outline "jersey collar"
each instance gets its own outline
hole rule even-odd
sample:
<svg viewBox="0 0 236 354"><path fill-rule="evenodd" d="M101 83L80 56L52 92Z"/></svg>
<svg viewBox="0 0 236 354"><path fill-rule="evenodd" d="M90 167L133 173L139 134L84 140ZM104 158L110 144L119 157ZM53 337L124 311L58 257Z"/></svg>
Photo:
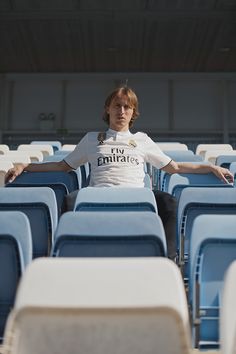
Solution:
<svg viewBox="0 0 236 354"><path fill-rule="evenodd" d="M112 129L109 128L107 131L107 134L110 136L121 136L125 137L126 136L130 136L131 134L131 132L129 130L124 132L122 131L123 132L116 131Z"/></svg>

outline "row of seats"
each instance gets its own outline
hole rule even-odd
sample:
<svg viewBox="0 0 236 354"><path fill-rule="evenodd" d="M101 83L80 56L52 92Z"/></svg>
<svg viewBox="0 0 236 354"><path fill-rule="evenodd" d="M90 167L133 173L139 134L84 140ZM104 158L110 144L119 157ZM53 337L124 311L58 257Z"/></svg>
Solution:
<svg viewBox="0 0 236 354"><path fill-rule="evenodd" d="M181 174L181 176L176 177L176 174L170 175L164 171L160 171L152 167L152 180L153 182L152 187L155 189L162 190L167 192L173 194L172 189L174 185L178 184L178 179L182 178L183 185L191 183L192 184L197 184L224 185L224 182L220 181L214 174L204 175L201 180L200 177L193 174L188 174L185 176L185 174ZM219 157L218 164L219 166L227 168L234 174L236 170L236 155L234 159L231 155L228 159L228 155L223 156L223 155ZM182 155L182 151L181 154L177 153L178 157L174 158L172 154L170 155L175 161L182 162L192 162L196 164L209 164L205 161L200 161L195 159L196 155L189 157L186 160ZM184 182L184 177L192 180ZM177 195L178 197L178 192Z"/></svg>
<svg viewBox="0 0 236 354"><path fill-rule="evenodd" d="M57 190L50 188L52 182L45 187L42 182L40 186L33 187L34 183L26 184L13 183L9 187L0 189L0 211L20 210L26 214L29 219L32 231L33 245L33 258L41 256L47 256L50 252L53 242L56 228L61 215L61 209L58 215ZM155 199L153 194L149 188L101 188L87 187L81 189L76 198L74 210L77 211L98 210L107 211L111 210L138 211L149 211L157 214L157 208ZM37 173L32 173L32 177L38 178L44 177L46 173ZM61 173L52 172L50 178L60 178ZM64 202L64 194L60 194L61 203ZM70 176L66 172L64 175Z"/></svg>
<svg viewBox="0 0 236 354"><path fill-rule="evenodd" d="M116 212L110 213L108 203L104 206L104 196L102 192L101 207L99 212L98 194L94 193L94 205L89 194L88 203L84 203L85 198L80 199L83 207L77 212L70 212L63 214L59 221L53 242L52 256L77 257L100 257L121 256L134 257L166 256L166 250L165 237L161 221L150 202L150 211L146 211L147 200L144 204L145 211L136 211L143 206L136 194L136 209L132 212L132 203L124 203L125 197L120 197L122 189L119 190L120 204L114 199ZM189 300L192 315L193 331L193 336L196 346L209 347L217 346L218 336L219 307L220 287L223 281L223 275L227 267L235 257L235 228L236 224L234 215L230 215L232 206L235 206L235 188L228 188L224 192L233 200L224 207L228 208L224 216L221 209L217 216L215 211L209 213L202 210L203 204L198 205L195 212L190 216L192 225L186 234L189 238L188 247L185 246L187 253L188 274ZM190 204L194 202L197 205L202 196L208 195L206 207L214 208L214 204L218 204L216 198L213 204L209 197L217 197L222 205L222 199L226 196L218 194L224 189L204 188L187 188L182 192L196 193L196 198L190 198ZM207 293L209 287L213 295L210 296L207 305L210 310L203 315L205 305L203 300ZM207 289L202 298L198 292L201 284L201 289ZM207 279L203 287L201 282L207 269ZM84 194L90 192L91 188L80 190ZM113 188L104 189L104 193L108 190L110 197L113 190ZM219 260L216 268L215 261L217 255ZM211 245L213 250L209 253L203 253L208 251ZM123 212L119 211L118 207L123 208ZM184 261L186 264L186 254L184 254ZM200 328L194 325L201 323ZM206 259L208 263L201 263ZM217 238L216 231L220 232ZM203 273L199 276L201 268ZM196 310L197 303L199 307Z"/></svg>
<svg viewBox="0 0 236 354"><path fill-rule="evenodd" d="M149 188L118 188L105 189L83 188L79 193L75 205L75 211L65 213L58 219L55 193L50 187L19 187L15 188L0 188L0 212L5 220L6 226L14 220L14 224L18 232L25 233L25 229L21 229L21 224L16 224L15 215L17 211L26 217L30 226L30 235L31 243L27 249L25 244L21 246L33 258L49 256L60 257L108 257L112 256L121 257L137 257L166 256L166 241L162 223L157 213L156 203L153 194ZM14 290L19 279L16 275L22 274L22 270L17 268L15 254L11 254L7 262L14 262L15 272L12 272L13 280L8 277L7 282L13 281ZM3 302L8 304L8 312L12 304L12 295L8 300ZM3 315L2 330L8 313L0 311ZM7 238L6 230L4 230L3 238ZM16 235L7 235L11 237L16 238ZM110 213L111 209L118 213ZM92 196L96 197L92 202ZM18 250L18 254L22 253Z"/></svg>
<svg viewBox="0 0 236 354"><path fill-rule="evenodd" d="M205 215L196 216L191 231L191 240L189 248L188 273L188 301L190 312L190 318L192 325L192 336L194 346L203 349L209 349L219 347L220 336L219 331L219 326L220 310L222 298L222 290L224 282L224 276L229 266L236 258L236 239L235 234L236 220L235 215Z"/></svg>
<svg viewBox="0 0 236 354"><path fill-rule="evenodd" d="M13 159L22 156L25 152L25 156L27 156L33 161L42 161L42 159L49 157L53 155L62 155L67 153L71 151L75 148L76 144L66 144L62 145L60 141L33 141L29 144L22 144L18 145L16 150L10 150L7 144L0 144L0 157L3 158L8 155L9 159L11 154ZM203 160L208 161L215 163L216 159L221 155L226 155L233 158L235 156L236 152L230 144L199 144L196 148L195 154L193 151L189 150L186 144L179 143L175 142L174 143L164 142L162 143L158 142L157 145L164 151L174 157L178 158L178 154L175 152L181 152L183 158L187 158L191 156L196 159L195 161Z"/></svg>
<svg viewBox="0 0 236 354"><path fill-rule="evenodd" d="M120 194L121 189L115 189L117 194L118 202L113 200L110 195L105 196L106 189L83 188L76 201L75 211L61 216L62 210L58 208L57 197L56 201L57 217L55 217L55 229L47 234L47 246L45 255L56 257L63 256L96 257L119 256L134 257L166 256L165 238L160 226L158 236L154 234L153 229L158 230L159 217L155 208L150 201L143 200L143 196L136 196L136 209L131 210L134 206L133 201L127 202L127 189L125 195ZM178 211L183 203L183 196L190 195L190 215L185 207L180 219L178 218L177 235L179 255L179 264L187 286L190 309L191 326L195 347L210 348L217 347L219 336L218 329L221 286L223 282L223 275L227 267L234 258L234 233L231 228L232 240L226 234L222 228L218 241L219 244L224 243L224 237L228 238L228 247L232 249L231 258L226 261L220 273L213 274L218 279L210 300L204 304L201 292L197 292L195 288L212 289L212 278L208 275L207 279L209 282L200 287L200 281L205 277L194 272L199 269L208 270L209 266L201 268L202 263L205 258L199 251L206 241L204 237L195 249L191 240L195 240L198 230L193 233L195 222L200 219L197 224L211 225L214 221L211 217L219 218L223 227L225 222L234 214L235 195L235 189L231 186L224 185L212 175L199 176L199 180L194 183L190 176L177 176L180 180L179 186L175 187L172 181L173 190L178 190ZM23 189L18 184L17 188L2 188L8 192ZM198 182L206 176L212 180L211 188L206 181ZM108 202L113 201L112 209L117 212L108 215L110 206ZM31 206L22 211L26 214L35 209ZM214 246L219 252L219 260L222 255L223 248ZM93 200L93 196L100 197L100 204ZM131 207L128 213L119 208ZM31 229L33 244L33 250L36 243ZM118 229L122 231L120 235L113 233ZM197 189L196 194L199 198L195 199L193 191ZM30 192L37 187L27 187ZM42 183L43 173L38 181ZM107 230L108 220L111 220L109 228ZM72 231L78 229L80 235ZM113 189L109 188L107 193L111 193ZM46 212L49 221L50 212ZM207 217L207 222L200 217ZM210 259L215 262L214 255ZM141 204L144 210L139 210ZM33 258L39 256L33 253ZM77 226L72 228L72 223ZM218 200L214 198L218 194ZM224 210L220 209L224 204ZM128 217L133 218L129 222ZM149 189L150 195L154 196ZM220 268L216 267L217 273ZM130 231L128 236L126 230ZM154 226L148 228L147 225ZM219 262L219 267L223 263ZM155 218L155 224L152 223Z"/></svg>
<svg viewBox="0 0 236 354"><path fill-rule="evenodd" d="M49 140L41 140L43 141L37 140L35 140L30 142L30 144L25 144L21 144L17 146L17 150L27 150L29 145L33 148L39 149L43 147L43 151L47 154L52 154L52 151L50 147L51 146L53 150L53 153L56 153L58 151L70 151L74 149L76 145L72 144L62 144L60 141L56 140L55 141ZM0 144L0 154L4 154L9 152L10 150L9 146L6 144Z"/></svg>
<svg viewBox="0 0 236 354"><path fill-rule="evenodd" d="M41 162L60 161L76 146L72 144L66 144L62 146L59 141L34 141L30 144L22 144L18 146L17 150L9 151L9 147L6 145L0 144L0 170L2 174L6 170L5 163L13 163L13 164L34 162L36 161ZM205 153L215 154L215 158L213 162L219 165L223 165L229 168L229 164L236 161L235 151L233 150L231 145L227 144L198 144L195 155L192 150L188 150L187 145L178 143L157 143L173 160L179 161L200 162L202 163L204 159ZM153 188L160 188L160 183L159 179L161 178L157 170L154 167L152 173ZM205 163L210 160L205 159ZM1 183L3 186L3 177ZM81 172L82 175L85 172ZM87 176L88 172L86 172Z"/></svg>
<svg viewBox="0 0 236 354"><path fill-rule="evenodd" d="M193 345L203 350L219 348L219 317L221 302L221 294L225 271L236 258L236 239L235 230L236 198L235 179L234 183L226 184L213 174L178 174L170 175L162 171L157 171L153 187L169 193L177 198L177 225L176 230L179 267L183 276L188 297L192 333ZM167 151L173 159L180 162L185 161L204 164L209 162L206 157L211 155L205 151L209 146L202 146L204 152L196 151L196 155L191 151L182 149L173 151L173 156L171 150ZM230 146L225 146L226 150L221 160L222 166L230 169L234 176L236 172L235 153ZM214 145L208 150L215 154L224 152L215 149L220 147Z"/></svg>
<svg viewBox="0 0 236 354"><path fill-rule="evenodd" d="M22 163L26 164L32 162L36 163L54 161L60 161L76 146L71 144L66 144L62 145L59 141L32 141L31 144L20 144L16 150L10 150L8 146L4 144L0 144L0 186L4 186L4 178L7 171L14 166ZM76 171L78 182L80 188L87 184L86 178L87 178L86 166L82 166L81 168Z"/></svg>

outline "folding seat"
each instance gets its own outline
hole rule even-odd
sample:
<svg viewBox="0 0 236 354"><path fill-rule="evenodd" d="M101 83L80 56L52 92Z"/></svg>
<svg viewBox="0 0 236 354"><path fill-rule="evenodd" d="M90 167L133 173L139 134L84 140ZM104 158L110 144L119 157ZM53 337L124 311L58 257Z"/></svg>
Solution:
<svg viewBox="0 0 236 354"><path fill-rule="evenodd" d="M236 162L236 154L234 150L232 151L224 152L224 154L220 155L216 158L216 160L215 164L222 167L227 168L229 168L231 163L234 162Z"/></svg>
<svg viewBox="0 0 236 354"><path fill-rule="evenodd" d="M65 196L74 190L79 188L79 183L77 173L74 171L67 172L63 171L50 171L46 172L25 172L20 175L12 182L7 184L6 187L38 187L44 187L46 186L52 188L55 193L58 207L58 218L65 210Z"/></svg>
<svg viewBox="0 0 236 354"><path fill-rule="evenodd" d="M196 163L204 161L203 160L202 156L196 155L192 152L194 151L188 150L171 150L169 151L164 151L164 153L170 157L173 160L177 162L192 162ZM166 173L165 171L156 169L153 165L152 169L152 173L153 185L154 189L164 190L162 189L165 187L162 187L162 182Z"/></svg>
<svg viewBox="0 0 236 354"><path fill-rule="evenodd" d="M0 161L10 161L15 165L25 163L23 164L27 164L31 162L30 156L27 152L19 151L8 151L8 152L1 155L0 156Z"/></svg>
<svg viewBox="0 0 236 354"><path fill-rule="evenodd" d="M236 345L236 315L235 311L236 303L236 261L233 261L228 268L225 275L221 299L220 320L220 334L221 354L234 354Z"/></svg>
<svg viewBox="0 0 236 354"><path fill-rule="evenodd" d="M196 153L197 155L201 155L204 159L206 151L219 149L227 151L229 151L233 150L232 146L229 144L223 144L219 143L221 144L198 144L196 148Z"/></svg>
<svg viewBox="0 0 236 354"><path fill-rule="evenodd" d="M35 162L42 162L44 157L43 153L39 150L35 149L29 150L24 150L24 151L22 150L23 153L28 155L30 159L30 161L34 163Z"/></svg>
<svg viewBox="0 0 236 354"><path fill-rule="evenodd" d="M88 186L89 182L90 168L89 163L85 163L85 164L80 166L77 170L80 169L81 177L81 183L82 183L80 187L81 188ZM44 158L44 162L59 161L63 160L71 151L69 150L57 150L53 156L49 156Z"/></svg>
<svg viewBox="0 0 236 354"><path fill-rule="evenodd" d="M69 150L57 150L53 156L48 156L44 158L44 162L59 161L63 160L71 151ZM85 164L80 166L79 168L81 172L82 186L83 187L89 186L88 185L89 180L90 168L89 163L85 163Z"/></svg>
<svg viewBox="0 0 236 354"><path fill-rule="evenodd" d="M14 303L15 295L19 280L26 267L32 260L32 242L31 231L29 221L24 213L17 211L0 211L0 343L2 343L3 336L6 320Z"/></svg>
<svg viewBox="0 0 236 354"><path fill-rule="evenodd" d="M165 151L170 150L188 150L188 146L187 145L182 143L168 142L156 142L156 143L161 149L161 150Z"/></svg>
<svg viewBox="0 0 236 354"><path fill-rule="evenodd" d="M169 187L169 180L172 175L162 170L160 172L160 178L159 189L163 191L167 192ZM208 164L207 162L203 161L184 161L187 162L194 162L194 164ZM185 174L181 174L181 176L183 175ZM196 156L198 155L193 155ZM181 162L183 161L178 161Z"/></svg>
<svg viewBox="0 0 236 354"><path fill-rule="evenodd" d="M188 161L186 162L197 161L203 161L203 159L201 156L197 155L196 156L192 150L163 150L165 154L172 158L173 160L181 162Z"/></svg>
<svg viewBox="0 0 236 354"><path fill-rule="evenodd" d="M51 248L52 240L57 224L58 219L56 197L55 199L55 194L51 188L47 187L20 187L16 188L0 188L0 211L21 211L26 214L30 222L33 245L33 258L43 256L47 256L49 253Z"/></svg>
<svg viewBox="0 0 236 354"><path fill-rule="evenodd" d="M68 212L61 215L55 235L52 255L56 256L65 257L137 257L166 256L166 242L164 229L160 218L157 214L147 211L141 212L129 212L125 211L113 212L106 211L101 213L97 211L82 211L78 212Z"/></svg>
<svg viewBox="0 0 236 354"><path fill-rule="evenodd" d="M18 151L29 151L36 150L41 151L44 156L51 155L55 154L54 153L53 148L50 144L36 144L38 145L30 144L20 144L17 148Z"/></svg>
<svg viewBox="0 0 236 354"><path fill-rule="evenodd" d="M177 198L178 200L183 189L190 186L193 187L233 187L232 184L228 184L223 181L216 176L216 175L212 173L202 174L196 174L192 173L180 174L174 173L176 174L165 174L164 184L164 188L163 190L171 194Z"/></svg>
<svg viewBox="0 0 236 354"><path fill-rule="evenodd" d="M9 146L5 144L0 144L0 154L4 154L9 151Z"/></svg>
<svg viewBox="0 0 236 354"><path fill-rule="evenodd" d="M90 171L89 164L85 164L83 165L82 165L75 170L77 174L79 186L79 188L84 188L82 187L88 186L89 181L89 177ZM57 162L62 161L67 154L58 154L60 153L48 156L46 156L43 161L44 162Z"/></svg>
<svg viewBox="0 0 236 354"><path fill-rule="evenodd" d="M77 144L63 144L61 150L69 151L73 151L75 149L76 145Z"/></svg>
<svg viewBox="0 0 236 354"><path fill-rule="evenodd" d="M36 145L42 145L42 144L46 145L44 144L48 145L48 144L52 146L53 148L53 150L54 152L61 149L62 145L60 141L43 141L37 140L39 141L31 141L31 143L29 144Z"/></svg>
<svg viewBox="0 0 236 354"><path fill-rule="evenodd" d="M150 188L142 188L110 187L87 187L81 189L78 193L75 203L75 211L115 211L148 211L157 212L157 207L154 195Z"/></svg>
<svg viewBox="0 0 236 354"><path fill-rule="evenodd" d="M75 354L102 354L106 353L121 354L125 353L134 354L154 353L159 354L190 354L190 335L187 303L182 279L178 268L174 262L164 258L124 258L92 258L49 258L37 260L31 263L21 281L13 311L9 317L5 334L4 346L8 349L8 354L36 354L53 353L62 354L66 353Z"/></svg>
<svg viewBox="0 0 236 354"><path fill-rule="evenodd" d="M66 150L61 149L56 151L55 151L54 155L66 156L72 151L74 150L68 150L64 149Z"/></svg>
<svg viewBox="0 0 236 354"><path fill-rule="evenodd" d="M54 154L52 155L44 156L43 161L44 162L58 162L63 160L64 158L65 157L59 154Z"/></svg>
<svg viewBox="0 0 236 354"><path fill-rule="evenodd" d="M209 162L213 164L216 164L216 161L218 157L222 155L226 155L226 152L223 148L223 150L219 149L211 149L207 151L206 151L204 159ZM235 150L226 151L228 155L229 154L236 157L236 152Z"/></svg>
<svg viewBox="0 0 236 354"><path fill-rule="evenodd" d="M159 142L155 144L159 145L158 146L163 152L174 160L183 162L184 161L200 161L199 158L194 155L193 151L189 150L186 144L184 144L177 142ZM153 184L153 188L161 190L160 177L161 170L156 169L153 165L152 172Z"/></svg>
<svg viewBox="0 0 236 354"><path fill-rule="evenodd" d="M10 150L8 151L2 155L0 155L1 159L5 158L6 159L10 160L15 164L23 163L38 162L42 162L43 160L43 155L41 151L37 150L17 151L19 150Z"/></svg>
<svg viewBox="0 0 236 354"><path fill-rule="evenodd" d="M236 215L236 189L234 188L202 187L188 187L183 190L180 196L178 205L177 222L177 242L179 254L179 261L182 271L187 279L188 277L187 267L189 250L189 239L191 235L191 232L194 219L199 215L204 214L213 214L222 215L227 214Z"/></svg>
<svg viewBox="0 0 236 354"><path fill-rule="evenodd" d="M211 349L219 347L219 313L221 305L222 291L223 282L225 273L228 267L236 258L236 219L235 215L200 215L195 218L193 224L191 234L189 250L189 302L192 314L193 332L193 339L197 348L204 349Z"/></svg>

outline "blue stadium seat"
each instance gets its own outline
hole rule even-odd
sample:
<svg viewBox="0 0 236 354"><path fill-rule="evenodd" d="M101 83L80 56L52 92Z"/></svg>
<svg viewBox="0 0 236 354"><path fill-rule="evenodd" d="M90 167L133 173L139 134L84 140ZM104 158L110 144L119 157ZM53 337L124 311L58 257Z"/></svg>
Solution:
<svg viewBox="0 0 236 354"><path fill-rule="evenodd" d="M226 168L230 168L230 164L233 162L236 162L236 155L227 155L227 151L224 155L221 155L216 158L216 160L215 164L222 167Z"/></svg>
<svg viewBox="0 0 236 354"><path fill-rule="evenodd" d="M63 158L62 159L69 154L72 150L60 150L62 149L55 151L55 155L59 155Z"/></svg>
<svg viewBox="0 0 236 354"><path fill-rule="evenodd" d="M91 210L104 211L115 211L119 210L128 211L148 211L157 212L157 207L154 195L150 188L140 188L106 187L87 187L79 190L75 203L75 211L87 211Z"/></svg>
<svg viewBox="0 0 236 354"><path fill-rule="evenodd" d="M178 207L177 224L177 241L179 253L179 261L183 272L188 279L187 267L189 250L189 239L191 234L193 222L198 215L205 214L216 214L220 215L227 214L236 214L236 189L234 188L202 187L188 187L183 190L180 196Z"/></svg>
<svg viewBox="0 0 236 354"><path fill-rule="evenodd" d="M175 161L182 162L187 161L185 162L190 162L203 161L203 159L201 156L195 155L193 151L191 150L163 150L163 152Z"/></svg>
<svg viewBox="0 0 236 354"><path fill-rule="evenodd" d="M53 154L55 155L50 155L44 156L43 161L44 162L58 162L63 160L63 156L62 156L58 154Z"/></svg>
<svg viewBox="0 0 236 354"><path fill-rule="evenodd" d="M113 212L81 211L79 212L68 212L63 214L60 219L55 235L53 251L53 256L68 257L140 257L166 256L166 243L165 234L160 217L155 213L145 211L143 212L129 212L125 211Z"/></svg>
<svg viewBox="0 0 236 354"><path fill-rule="evenodd" d="M45 186L49 187L53 189L55 193L58 207L58 218L65 210L65 196L71 192L79 188L78 179L77 175L75 171L66 172L62 171L49 171L47 172L24 172L15 179L12 183L8 183L5 187L17 187L21 186L28 187L41 187Z"/></svg>
<svg viewBox="0 0 236 354"><path fill-rule="evenodd" d="M14 303L17 286L20 278L26 267L32 260L32 240L30 224L26 215L18 211L0 211L0 344L2 341L6 320Z"/></svg>
<svg viewBox="0 0 236 354"><path fill-rule="evenodd" d="M49 253L51 248L52 240L57 224L58 219L56 197L55 199L55 194L51 188L47 187L20 187L16 188L0 188L0 211L21 211L26 214L30 222L33 245L33 258L43 256L47 256Z"/></svg>
<svg viewBox="0 0 236 354"><path fill-rule="evenodd" d="M202 161L203 163L203 159L201 156L197 155L194 154L193 151L189 150L173 150L169 151L164 151L164 153L170 157L173 160L177 162L192 162L197 163ZM162 170L160 170L156 169L153 165L152 170L152 174L153 188L156 189L162 190L162 183L163 175L166 173Z"/></svg>
<svg viewBox="0 0 236 354"><path fill-rule="evenodd" d="M235 215L201 215L196 217L193 223L190 241L189 256L189 303L192 315L193 331L193 337L196 347L203 349L215 349L219 347L219 320L221 301L221 297L222 289L225 273L228 267L236 258L236 219Z"/></svg>
<svg viewBox="0 0 236 354"><path fill-rule="evenodd" d="M201 174L187 173L189 174L178 174L177 173L170 175L171 174L166 174L165 179L165 184L164 191L168 192L174 196L178 199L183 189L189 186L194 187L232 187L232 185L226 183L220 179L214 174L213 173Z"/></svg>
<svg viewBox="0 0 236 354"><path fill-rule="evenodd" d="M48 144L52 146L54 151L54 152L61 149L62 145L60 141L44 141L38 140L36 141L31 141L31 144L36 145L44 144Z"/></svg>

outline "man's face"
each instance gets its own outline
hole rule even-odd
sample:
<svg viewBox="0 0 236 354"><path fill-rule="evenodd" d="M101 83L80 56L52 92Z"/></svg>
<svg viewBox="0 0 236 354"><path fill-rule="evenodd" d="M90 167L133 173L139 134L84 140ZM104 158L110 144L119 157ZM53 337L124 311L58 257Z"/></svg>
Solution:
<svg viewBox="0 0 236 354"><path fill-rule="evenodd" d="M122 95L124 96L117 96L112 100L110 105L107 109L107 113L109 114L109 127L114 130L119 131L126 131L129 129L129 125L131 118L132 118L134 109L132 108L128 102L127 96Z"/></svg>

